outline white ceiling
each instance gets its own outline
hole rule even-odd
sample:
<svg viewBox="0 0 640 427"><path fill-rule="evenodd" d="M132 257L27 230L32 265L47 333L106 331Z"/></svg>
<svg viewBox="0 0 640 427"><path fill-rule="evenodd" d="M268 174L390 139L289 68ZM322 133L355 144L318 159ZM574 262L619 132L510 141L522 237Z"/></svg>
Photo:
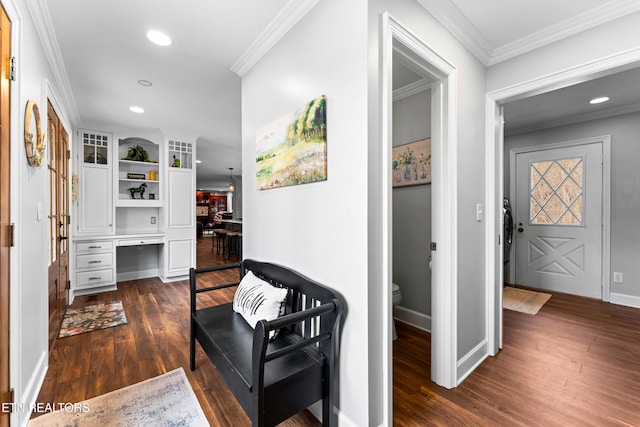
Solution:
<svg viewBox="0 0 640 427"><path fill-rule="evenodd" d="M197 183L208 182L207 189L224 188L228 183L229 167L234 167L234 175L241 174L241 78L279 38L320 0L183 0L178 3L171 0L29 0L38 5L46 30L39 29L41 37L49 37L53 46L49 62L69 81L62 85L63 97L71 102L70 118L74 123L85 122L126 127L163 130L197 137L198 156L203 162L198 168ZM640 9L639 0L481 0L417 0L447 27L487 66ZM581 102L578 95L563 93L552 102L543 98L523 100L507 105L508 124L544 113L548 115L561 103L568 109L553 116L584 114L584 106L580 103L580 111L571 111L571 99ZM165 48L153 45L144 37L148 29L161 29L171 36L174 44ZM127 109L132 105L143 106L145 113L138 116ZM624 76L627 89L630 81L637 81L638 75L630 73ZM152 82L153 86L146 88L137 83L141 78ZM622 91L626 102L638 104L640 100L627 99L630 91ZM611 79L603 83L614 93Z"/></svg>

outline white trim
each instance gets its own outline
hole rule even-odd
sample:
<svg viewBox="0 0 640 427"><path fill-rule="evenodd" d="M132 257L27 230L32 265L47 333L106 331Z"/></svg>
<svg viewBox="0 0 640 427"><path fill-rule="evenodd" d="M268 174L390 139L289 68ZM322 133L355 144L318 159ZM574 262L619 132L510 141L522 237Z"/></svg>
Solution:
<svg viewBox="0 0 640 427"><path fill-rule="evenodd" d="M391 181L388 172L391 155L391 124L392 104L391 95L392 51L412 61L435 80L432 84L432 153L433 157L432 184L432 220L433 240L439 247L433 252L432 285L432 380L443 387L452 388L457 385L457 230L456 224L457 212L457 71L455 67L387 13L382 15L381 66L381 144L382 150L381 161L383 197L381 211L389 214L383 216L383 253L390 240L391 233L390 219ZM383 267L382 289L386 290L382 300L382 320L390 330L391 300L391 255L382 259L389 264ZM383 391L391 404L391 360L389 356L385 366L387 382ZM387 332L382 339L390 354L390 338ZM386 408L387 420L391 422L390 409ZM448 286L436 286L445 282Z"/></svg>
<svg viewBox="0 0 640 427"><path fill-rule="evenodd" d="M394 313L393 319L407 324L418 329L428 332L431 332L431 316L400 306L396 306L393 311Z"/></svg>
<svg viewBox="0 0 640 427"><path fill-rule="evenodd" d="M503 164L503 144L487 144L485 148L485 171L495 171L495 174L487 173L485 177L486 192L485 197L485 231L487 240L485 256L485 279L487 308L486 306L487 349L491 355L495 355L502 346L502 284L504 279L503 274L503 252L502 197L504 190L503 167L496 167ZM486 114L486 123L485 130L487 140L496 139L502 141L504 125L503 109L487 97L485 110Z"/></svg>
<svg viewBox="0 0 640 427"><path fill-rule="evenodd" d="M409 84L403 87L397 89L393 91L393 102L401 100L422 92L430 90L431 86L431 82L427 79L424 78Z"/></svg>
<svg viewBox="0 0 640 427"><path fill-rule="evenodd" d="M636 0L613 0L593 8L582 13L564 20L539 31L535 32L494 49L487 65L493 65L571 36L588 30L597 26L638 11L640 8L640 3Z"/></svg>
<svg viewBox="0 0 640 427"><path fill-rule="evenodd" d="M616 293L610 293L610 303L630 307L636 308L640 308L640 297L636 296L629 295Z"/></svg>
<svg viewBox="0 0 640 427"><path fill-rule="evenodd" d="M458 369L461 373L458 379L458 384L462 383L467 378L488 356L488 340L483 340L458 361Z"/></svg>
<svg viewBox="0 0 640 427"><path fill-rule="evenodd" d="M314 7L319 0L290 0L284 7L258 36L254 42L249 47L231 66L230 70L243 77L284 35Z"/></svg>
<svg viewBox="0 0 640 427"><path fill-rule="evenodd" d="M496 120L493 113L498 106L510 101L561 88L583 81L587 81L604 75L611 74L613 69L620 71L620 68L633 68L640 60L640 47L639 47L576 66L554 73L487 93L485 124L487 130L496 126ZM487 188L495 188L497 179L504 167L504 160L500 157L492 169L487 169ZM503 146L503 141L493 133L487 132L487 152L494 152L499 146ZM487 206L497 206L502 194L494 194L491 201L491 194L487 190ZM500 307L494 307L494 321L499 323L500 330L502 330ZM495 266L498 261L492 251L488 250L489 256L486 262ZM496 293L495 277L487 277L486 286L493 287ZM610 253L610 241L605 240L605 244L609 246ZM605 268L610 269L610 259ZM610 218L610 213L605 213L606 217ZM502 229L498 231L502 239Z"/></svg>
<svg viewBox="0 0 640 427"><path fill-rule="evenodd" d="M458 8L449 0L416 0L431 14L465 46L485 65L489 64L493 52L493 48L487 40Z"/></svg>
<svg viewBox="0 0 640 427"><path fill-rule="evenodd" d="M492 46L467 17L450 0L416 0L427 10L486 66L490 66L590 29L600 25L636 12L640 10L640 3L636 0L611 0L599 6L590 9L578 15L571 17L546 28L497 47Z"/></svg>
<svg viewBox="0 0 640 427"><path fill-rule="evenodd" d="M553 149L595 144L601 144L602 148L603 161L602 178L602 216L601 239L601 276L600 280L602 284L601 293L601 299L606 302L610 299L610 239L611 235L610 218L610 209L611 167L610 163L611 159L611 135L605 135L603 136L593 137L534 146L511 149L509 158L510 166L510 192L509 196L512 203L512 207L516 207L516 190L515 186L516 180L516 161L517 155L532 152L543 151ZM510 262L510 276L515 282L515 262ZM511 260L515 260L514 256Z"/></svg>
<svg viewBox="0 0 640 427"><path fill-rule="evenodd" d="M81 119L70 84L64 63L63 57L58 44L53 23L52 22L46 0L26 0L27 5L33 19L34 25L39 36L48 63L51 68L54 79L58 84L60 89L60 96L66 108L59 109L62 112L69 112L71 123L77 125Z"/></svg>
<svg viewBox="0 0 640 427"><path fill-rule="evenodd" d="M43 351L38 359L38 361L30 379L24 388L22 395L21 397L16 396L15 403L23 403L25 408L31 408L36 402L40 391L45 379L48 368L48 351ZM21 423L17 423L26 427L28 424L31 411L27 409L19 415L25 418L23 418Z"/></svg>

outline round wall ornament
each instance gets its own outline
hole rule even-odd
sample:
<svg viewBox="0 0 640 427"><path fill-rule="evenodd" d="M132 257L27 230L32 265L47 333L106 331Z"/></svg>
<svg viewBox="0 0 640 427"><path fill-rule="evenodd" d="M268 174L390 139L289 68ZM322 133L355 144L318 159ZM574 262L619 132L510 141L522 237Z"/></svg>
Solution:
<svg viewBox="0 0 640 427"><path fill-rule="evenodd" d="M45 151L46 147L44 141L44 135L41 128L39 107L34 100L28 100L25 111L24 136L25 148L28 162L31 166L38 167L42 166L45 161Z"/></svg>

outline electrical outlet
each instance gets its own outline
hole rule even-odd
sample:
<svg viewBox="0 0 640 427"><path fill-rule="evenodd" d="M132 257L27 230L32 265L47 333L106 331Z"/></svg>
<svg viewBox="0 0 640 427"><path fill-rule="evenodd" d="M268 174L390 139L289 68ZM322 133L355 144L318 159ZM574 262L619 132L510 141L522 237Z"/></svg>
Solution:
<svg viewBox="0 0 640 427"><path fill-rule="evenodd" d="M150 223L153 224L151 225L156 224L156 218L155 216L151 216Z"/></svg>
<svg viewBox="0 0 640 427"><path fill-rule="evenodd" d="M614 283L623 283L623 273L621 272L614 272L613 275L613 279Z"/></svg>

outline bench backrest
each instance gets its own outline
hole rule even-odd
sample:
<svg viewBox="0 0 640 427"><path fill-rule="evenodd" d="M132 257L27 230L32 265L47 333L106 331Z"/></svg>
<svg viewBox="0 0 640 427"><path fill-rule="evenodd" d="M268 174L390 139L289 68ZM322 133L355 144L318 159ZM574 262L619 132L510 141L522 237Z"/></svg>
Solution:
<svg viewBox="0 0 640 427"><path fill-rule="evenodd" d="M248 259L244 259L241 265L241 275L244 276L249 269L257 276L274 286L288 288L288 294L286 307L287 313L291 313L301 311L334 301L336 305L336 310L324 316L320 324L313 322L305 322L301 325L294 325L292 330L305 338L310 338L326 332L336 333L342 310L342 297L337 292L290 269L279 265ZM328 347L321 343L320 348L329 352Z"/></svg>

